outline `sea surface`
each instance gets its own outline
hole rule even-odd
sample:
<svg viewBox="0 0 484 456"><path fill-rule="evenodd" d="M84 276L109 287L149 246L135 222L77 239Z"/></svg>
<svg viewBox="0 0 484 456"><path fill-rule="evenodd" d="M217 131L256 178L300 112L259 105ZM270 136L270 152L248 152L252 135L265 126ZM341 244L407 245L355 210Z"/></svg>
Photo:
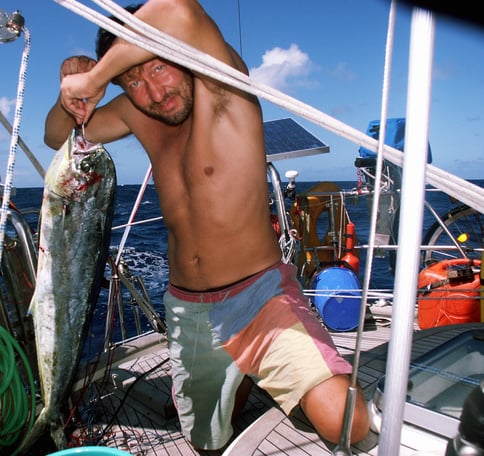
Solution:
<svg viewBox="0 0 484 456"><path fill-rule="evenodd" d="M163 294L168 284L167 241L167 233L163 220L158 219L149 223L133 225L130 229L122 259L127 263L129 273L135 277L141 277L154 308L163 316ZM125 228L122 228L129 220L140 189L140 185L124 185L117 188L116 200L110 251L115 256ZM370 216L367 197L346 198L346 207L351 221L355 224L357 236L360 244L367 244L370 224ZM42 188L18 188L12 197L12 201L32 225L37 229L37 216L42 200ZM374 258L370 288L391 289L394 284L394 277L390 267L390 263L388 254L383 258ZM134 217L134 222L161 217L156 191L153 185L148 185ZM103 288L95 313L92 330L92 334L100 336L104 334L104 323L106 314L108 290ZM429 192L427 199L432 206L440 215L453 208L453 204L448 196L440 192ZM313 186L317 182L297 182L296 191L303 193ZM132 306L134 311L125 313L129 328L134 329L136 306ZM342 190L351 190L357 187L356 181L336 182ZM424 220L424 232L436 221L427 211ZM151 330L150 322L141 317L142 330ZM123 303L129 307L132 303L128 294L123 292ZM318 236L323 239L326 229L324 224L318 227ZM360 271L361 281L364 269L365 255L361 257ZM484 186L484 180L472 181L480 186ZM111 272L107 266L106 277L110 278Z"/></svg>

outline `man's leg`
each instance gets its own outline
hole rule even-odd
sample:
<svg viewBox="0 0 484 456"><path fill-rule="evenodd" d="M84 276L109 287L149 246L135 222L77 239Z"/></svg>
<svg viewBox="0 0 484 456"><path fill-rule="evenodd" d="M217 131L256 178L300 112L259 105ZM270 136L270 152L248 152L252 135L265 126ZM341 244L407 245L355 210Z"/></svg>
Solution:
<svg viewBox="0 0 484 456"><path fill-rule="evenodd" d="M334 443L338 443L340 438L344 414L347 393L349 385L349 377L345 375L336 375L314 387L304 395L300 402L302 410L318 432L322 437ZM358 389L351 434L351 442L355 443L366 437L369 431L369 420L366 401L360 389Z"/></svg>
<svg viewBox="0 0 484 456"><path fill-rule="evenodd" d="M242 381L237 391L235 401L234 407L232 415L232 422L234 422L243 409L248 399L251 390L254 383L250 377L245 376Z"/></svg>

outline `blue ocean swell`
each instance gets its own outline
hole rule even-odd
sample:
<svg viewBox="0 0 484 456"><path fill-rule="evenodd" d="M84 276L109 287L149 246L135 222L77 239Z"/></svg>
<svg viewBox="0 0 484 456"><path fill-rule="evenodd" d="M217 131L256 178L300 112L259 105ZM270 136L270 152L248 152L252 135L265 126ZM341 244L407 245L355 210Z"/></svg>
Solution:
<svg viewBox="0 0 484 456"><path fill-rule="evenodd" d="M135 225L131 227L123 258L131 274L142 278L153 306L158 313L163 314L163 295L168 283L167 242L167 232L162 219L145 224ZM25 216L34 229L37 230L37 216L42 200L42 188L18 188L12 198L15 205ZM357 237L361 244L367 244L370 225L370 214L366 197L346 199L347 210L351 221L355 224ZM117 188L115 211L113 226L115 228L127 223L140 188L139 185L122 185ZM388 255L384 258L374 258L370 288L383 289L393 289L394 276L391 271ZM153 185L148 185L135 217L134 222L161 216L156 191ZM101 292L93 320L92 333L98 335L104 334L104 329L107 306L108 291L105 287ZM448 196L440 192L429 192L426 198L438 213L446 213L453 205ZM132 304L129 294L124 290L123 300L128 309L126 319L130 330L135 327L133 312L128 307ZM124 229L113 229L110 250L115 257ZM318 237L323 240L327 229L326 216L322 216L318 224ZM297 182L297 192L304 193L317 182ZM337 182L341 189L350 190L356 187L356 181ZM424 220L424 232L434 223L434 219L427 211ZM360 274L362 280L365 264L365 251L361 253ZM143 331L151 329L150 323L143 317L141 321ZM111 277L110 267L106 267L106 279ZM480 186L484 185L484 180L472 181Z"/></svg>

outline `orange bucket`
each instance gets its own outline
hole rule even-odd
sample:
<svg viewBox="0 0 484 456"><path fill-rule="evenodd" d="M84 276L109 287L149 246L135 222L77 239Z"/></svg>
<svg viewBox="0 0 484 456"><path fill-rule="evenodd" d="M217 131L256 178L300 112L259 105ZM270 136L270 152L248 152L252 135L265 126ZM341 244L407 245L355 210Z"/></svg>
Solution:
<svg viewBox="0 0 484 456"><path fill-rule="evenodd" d="M418 277L418 322L420 329L459 323L481 322L480 297L480 260L452 259L436 263L421 271Z"/></svg>

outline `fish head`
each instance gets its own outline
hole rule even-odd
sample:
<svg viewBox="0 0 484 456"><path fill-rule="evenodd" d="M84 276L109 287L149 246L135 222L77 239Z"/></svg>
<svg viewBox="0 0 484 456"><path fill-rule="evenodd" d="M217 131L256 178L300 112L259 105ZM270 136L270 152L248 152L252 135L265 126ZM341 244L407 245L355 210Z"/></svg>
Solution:
<svg viewBox="0 0 484 456"><path fill-rule="evenodd" d="M45 181L45 186L47 190L61 197L66 200L79 201L85 198L87 193L96 194L98 187L102 186L106 179L115 179L114 165L111 158L101 143L89 143L77 130L74 130L66 142L57 153L47 171Z"/></svg>

